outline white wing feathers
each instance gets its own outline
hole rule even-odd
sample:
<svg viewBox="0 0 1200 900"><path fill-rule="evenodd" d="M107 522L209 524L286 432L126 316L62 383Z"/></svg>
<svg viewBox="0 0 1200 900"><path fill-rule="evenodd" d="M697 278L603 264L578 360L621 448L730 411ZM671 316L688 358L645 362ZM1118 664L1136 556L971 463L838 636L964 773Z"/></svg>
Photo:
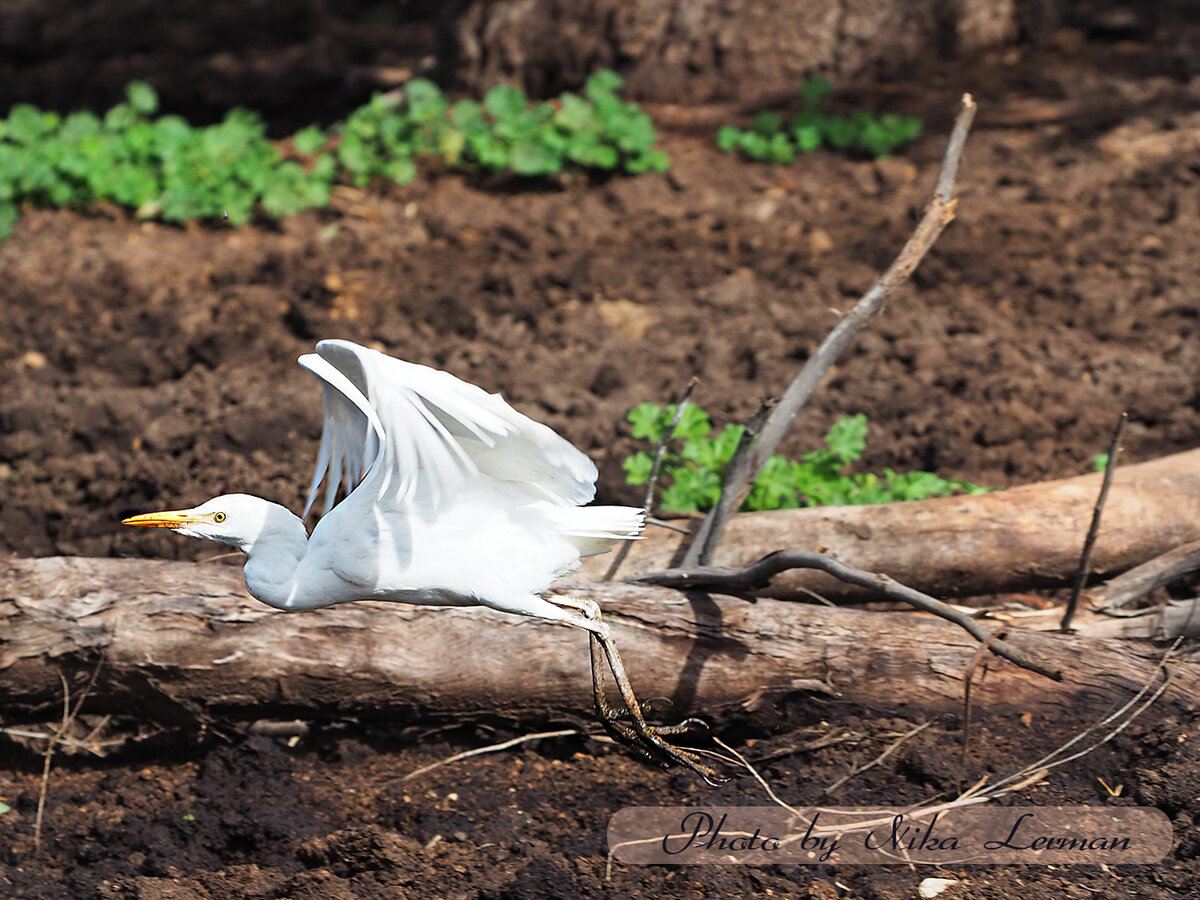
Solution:
<svg viewBox="0 0 1200 900"><path fill-rule="evenodd" d="M323 479L326 483L326 513L333 507L340 484L348 493L367 480L376 500L389 499L437 508L468 483L481 477L525 490L531 497L573 507L593 499L597 472L593 462L550 429L513 410L503 399L444 372L402 361L346 341L318 342L316 354L302 355L298 363L322 381L325 418L321 444L305 513L312 507Z"/></svg>

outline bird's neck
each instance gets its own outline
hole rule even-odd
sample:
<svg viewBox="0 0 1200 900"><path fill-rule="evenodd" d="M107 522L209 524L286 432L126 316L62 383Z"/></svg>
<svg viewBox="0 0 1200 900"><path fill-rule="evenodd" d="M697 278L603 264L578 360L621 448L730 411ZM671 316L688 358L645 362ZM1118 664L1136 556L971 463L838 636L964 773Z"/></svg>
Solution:
<svg viewBox="0 0 1200 900"><path fill-rule="evenodd" d="M308 534L301 519L282 507L276 507L268 520L268 524L252 543L242 547L247 557L243 572L248 590L257 599L271 606L282 609L289 609L296 573L308 547Z"/></svg>

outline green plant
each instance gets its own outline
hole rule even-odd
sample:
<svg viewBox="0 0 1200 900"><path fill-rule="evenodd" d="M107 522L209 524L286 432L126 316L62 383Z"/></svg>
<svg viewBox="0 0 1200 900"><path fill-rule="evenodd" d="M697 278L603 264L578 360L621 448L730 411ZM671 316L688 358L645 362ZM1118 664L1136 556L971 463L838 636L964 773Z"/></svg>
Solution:
<svg viewBox="0 0 1200 900"><path fill-rule="evenodd" d="M922 133L922 121L916 117L885 114L878 116L860 110L847 117L823 111L824 102L832 92L832 84L823 76L810 76L799 90L805 107L787 123L780 113L767 110L757 113L750 128L744 130L732 125L721 126L716 135L717 147L724 152L737 151L756 161L791 164L799 153L809 153L825 146L844 152L863 153L874 158L890 155L900 147L913 141Z"/></svg>
<svg viewBox="0 0 1200 900"><path fill-rule="evenodd" d="M126 88L126 99L101 117L89 112L75 112L64 117L23 103L13 107L5 120L0 120L0 239L8 234L16 221L19 205L64 206L106 201L133 208L140 217L173 220L226 217L236 225L248 221L258 205L269 215L280 216L327 202L335 167L329 155L318 156L307 171L296 161L284 160L266 136L264 126L254 113L236 108L216 125L196 129L178 116L153 117L159 103L151 86L135 81Z"/></svg>
<svg viewBox="0 0 1200 900"><path fill-rule="evenodd" d="M290 145L303 160L287 159L267 137L261 120L253 112L235 108L218 124L197 129L178 116L153 117L159 105L154 89L137 81L126 88L126 99L101 117L86 111L63 116L24 104L15 105L0 123L0 241L12 231L22 204L57 207L107 201L131 208L141 217L176 221L225 218L236 225L249 221L257 211L275 218L328 203L333 183L342 178L362 187L378 176L403 184L416 176L418 158L434 158L454 169L512 173L520 177L552 175L568 167L637 173L667 169L666 153L653 147L658 137L649 116L617 95L623 79L610 70L589 77L582 96L565 92L556 103L529 103L521 90L502 85L489 90L482 103L463 99L452 105L433 82L414 78L399 92L377 95L328 133L311 126L293 135Z"/></svg>
<svg viewBox="0 0 1200 900"><path fill-rule="evenodd" d="M342 125L338 159L360 185L375 175L384 175L402 183L415 176L414 157L437 158L452 168L512 173L519 176L538 177L553 175L569 167L635 173L667 170L669 162L665 153L653 147L658 138L651 119L635 104L622 101L616 93L624 82L618 74L605 70L588 77L583 94L563 93L556 104L546 102L530 103L521 89L499 84L488 91L481 103L466 98L451 105L434 83L419 78L407 83L400 94L378 95Z"/></svg>
<svg viewBox="0 0 1200 900"><path fill-rule="evenodd" d="M929 472L897 472L886 468L882 477L871 473L847 474L846 468L863 456L869 426L865 414L839 418L825 437L825 447L805 454L799 462L773 454L754 484L742 508L750 511L811 506L869 504L943 496L956 492L983 493L988 489L957 480L948 480ZM705 410L689 404L670 438L679 446L664 455L660 504L663 511L692 512L709 510L718 500L726 466L743 438L744 426L726 425L716 433ZM676 409L644 402L628 413L634 437L656 444L661 440ZM645 484L651 472L653 453L641 450L622 462L629 484Z"/></svg>

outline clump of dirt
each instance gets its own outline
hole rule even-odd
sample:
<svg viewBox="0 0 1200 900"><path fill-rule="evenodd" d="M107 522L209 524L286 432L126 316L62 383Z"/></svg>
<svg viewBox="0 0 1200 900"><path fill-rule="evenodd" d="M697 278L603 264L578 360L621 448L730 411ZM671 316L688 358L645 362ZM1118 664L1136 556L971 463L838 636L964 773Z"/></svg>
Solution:
<svg viewBox="0 0 1200 900"><path fill-rule="evenodd" d="M1088 471L1121 409L1130 412L1124 458L1132 463L1200 444L1200 210L1194 152L1200 84L1155 67L1155 46L1132 39L1096 44L1064 31L1046 49L1010 52L923 74L902 89L865 83L856 88L926 119L928 133L905 157L871 162L818 153L789 168L758 167L716 152L706 131L666 132L671 175L521 186L429 172L405 188L339 189L331 208L242 229L140 223L114 210L28 211L1 250L0 549L10 553L190 557L212 553L198 542L120 530L119 519L136 511L192 505L224 491L250 491L298 508L320 434L320 395L294 360L321 337L351 338L485 385L570 438L600 463L602 501L638 502L619 465L636 446L622 418L638 401L666 401L698 374L697 400L723 422L745 417L782 389L800 363L899 250L926 200L960 91L979 93L982 110L961 170L958 221L820 388L782 450L803 453L844 413L866 412L872 425L864 469L920 468L997 487ZM606 881L604 831L611 811L630 804L767 803L748 777L718 789L650 771L590 740L548 741L398 780L421 763L517 733L473 730L434 734L353 723L325 724L295 746L235 732L169 735L98 760L59 753L50 777L40 852L32 846L42 757L5 737L0 883L11 897L393 897L419 891L453 897L745 894L911 896L924 869L616 868ZM754 759L788 802L903 803L953 792L1031 761L1086 726L1064 708L1061 720L1036 729L986 715L965 768L955 723L940 723L824 800L820 789L876 756L911 725L873 712L793 697L789 715L767 734L731 726L724 733ZM1098 897L1181 895L1198 876L1195 712L1154 709L1114 741L1027 790L1021 803L1155 804L1175 820L1174 867L974 868L937 873L963 880L971 897L1005 897L1037 887ZM66 62L37 70L74 88L78 73ZM845 735L818 749L796 749L828 734Z"/></svg>

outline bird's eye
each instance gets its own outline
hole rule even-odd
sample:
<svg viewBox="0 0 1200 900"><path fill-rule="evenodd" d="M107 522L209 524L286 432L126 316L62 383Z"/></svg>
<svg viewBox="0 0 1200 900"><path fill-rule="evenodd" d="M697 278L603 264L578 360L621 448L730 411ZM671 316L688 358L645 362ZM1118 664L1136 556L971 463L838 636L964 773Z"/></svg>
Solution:
<svg viewBox="0 0 1200 900"><path fill-rule="evenodd" d="M213 514L212 518L215 523L221 523L225 521L227 517L224 512L218 512Z"/></svg>

